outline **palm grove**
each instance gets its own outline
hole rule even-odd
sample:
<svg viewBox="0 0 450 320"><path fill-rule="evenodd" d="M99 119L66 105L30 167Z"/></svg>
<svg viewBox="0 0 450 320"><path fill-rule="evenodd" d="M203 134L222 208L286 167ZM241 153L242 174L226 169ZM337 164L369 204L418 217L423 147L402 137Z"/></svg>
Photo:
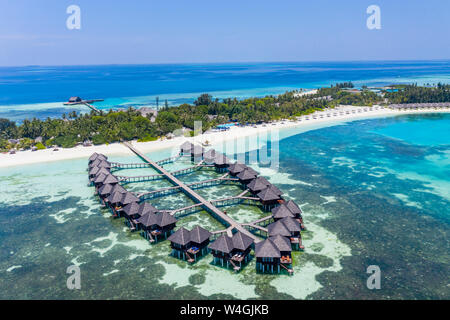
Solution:
<svg viewBox="0 0 450 320"><path fill-rule="evenodd" d="M72 147L89 139L94 144L103 144L126 140L152 141L182 128L194 129L194 122L201 121L203 132L219 124L235 121L243 124L266 122L283 119L292 119L296 117L339 105L369 106L378 103L450 102L450 85L438 85L434 87L421 87L416 85L398 86L399 90L395 92L384 92L380 95L364 88L358 93L350 92L346 89L354 86L351 82L320 89L315 95L300 96L294 91L276 96L268 96L261 98L250 98L242 100L228 98L221 101L214 99L209 94L203 94L192 104L185 104L175 107L164 106L158 113L155 119L151 122L151 115L144 116L137 110L130 108L124 111L114 111L95 113L78 114L74 111L57 119L48 118L44 120L35 119L25 120L19 125L7 119L0 119L0 150L6 151L12 148L27 149L34 145L40 148L56 145L67 148ZM35 142L36 137L42 137L42 142Z"/></svg>

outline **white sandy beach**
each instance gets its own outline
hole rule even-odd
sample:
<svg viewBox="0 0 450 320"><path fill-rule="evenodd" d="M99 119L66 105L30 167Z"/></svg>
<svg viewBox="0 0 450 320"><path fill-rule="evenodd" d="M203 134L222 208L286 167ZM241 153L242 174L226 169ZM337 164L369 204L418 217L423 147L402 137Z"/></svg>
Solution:
<svg viewBox="0 0 450 320"><path fill-rule="evenodd" d="M384 108L378 106L368 107L341 106L341 107L333 109L321 111L307 116L300 117L298 121L285 120L263 125L239 127L232 127L228 130L219 132L213 131L204 134L193 138L179 137L149 142L139 142L133 141L133 145L144 153L177 147L186 140L198 143L208 141L213 146L229 140L233 140L260 134L268 131L286 129L284 128L303 127L307 131L309 126L313 130L319 125L328 126L348 121L376 118L409 114L432 113L450 113L450 109L432 110L424 109L404 111L400 111ZM0 168L25 165L39 163L89 157L94 152L101 153L107 155L132 155L131 151L120 143L112 143L114 144L85 147L81 146L69 149L59 148L59 152L50 149L35 151L22 151L15 154L0 154Z"/></svg>

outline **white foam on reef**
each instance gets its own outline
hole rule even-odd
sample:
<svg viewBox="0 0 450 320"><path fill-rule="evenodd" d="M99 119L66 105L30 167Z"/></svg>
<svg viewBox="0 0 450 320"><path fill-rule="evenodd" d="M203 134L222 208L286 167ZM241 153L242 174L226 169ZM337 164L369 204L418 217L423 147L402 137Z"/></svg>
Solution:
<svg viewBox="0 0 450 320"><path fill-rule="evenodd" d="M312 238L303 240L306 253L317 254L310 247L315 243L319 243L323 244L323 248L320 252L320 254L332 259L334 263L329 267L325 268L321 268L315 265L311 260L302 265L295 264L293 268L295 273L291 276L278 276L269 283L276 287L278 292L285 293L290 295L297 299L303 299L323 286L316 280L316 276L325 271L337 272L343 269L339 260L345 256L351 256L351 250L349 246L339 241L336 235L332 233L320 226L308 221L308 228L312 233ZM298 257L301 261L302 256Z"/></svg>
<svg viewBox="0 0 450 320"><path fill-rule="evenodd" d="M111 232L106 236L99 237L89 242L84 243L92 247L92 251L99 253L101 257L105 257L103 256L117 245L122 245L133 248L142 251L148 250L149 246L148 242L144 239L139 239L127 241L118 241L119 233ZM103 248L94 246L94 244L99 242L109 242L109 245Z"/></svg>
<svg viewBox="0 0 450 320"><path fill-rule="evenodd" d="M357 167L357 163L352 159L345 157L335 157L333 158L332 159L332 163L335 165L340 166L344 166L349 168L354 172L360 172L354 168Z"/></svg>
<svg viewBox="0 0 450 320"><path fill-rule="evenodd" d="M407 195L399 193L392 193L392 195L393 195L402 201L405 205L418 208L421 209L423 209L423 207L420 203L413 201L411 201Z"/></svg>
<svg viewBox="0 0 450 320"><path fill-rule="evenodd" d="M115 273L119 272L119 270L117 269L115 269L111 271L106 273L103 273L103 276L108 276Z"/></svg>
<svg viewBox="0 0 450 320"><path fill-rule="evenodd" d="M67 247L63 247L63 249L67 252L65 253L69 254L72 248L73 247L65 246Z"/></svg>
<svg viewBox="0 0 450 320"><path fill-rule="evenodd" d="M67 216L75 212L77 208L69 208L60 211L54 214L50 214L49 216L53 217L59 225L60 224L67 222L70 218L71 217L67 217Z"/></svg>
<svg viewBox="0 0 450 320"><path fill-rule="evenodd" d="M327 204L330 203L337 202L336 197L334 196L325 196L321 195L319 196L323 198L327 201L325 203L324 201L321 205Z"/></svg>
<svg viewBox="0 0 450 320"><path fill-rule="evenodd" d="M76 257L71 260L71 262L72 264L78 266L79 266L85 263L86 262L80 262L77 260L81 257L79 256Z"/></svg>
<svg viewBox="0 0 450 320"><path fill-rule="evenodd" d="M266 178L272 183L276 185L277 184L296 185L300 184L310 186L313 184L306 182L296 179L292 179L292 174L281 172L275 169L268 167L260 167L255 164L251 164L250 166L260 173L260 175L265 177Z"/></svg>
<svg viewBox="0 0 450 320"><path fill-rule="evenodd" d="M209 296L215 294L228 294L238 299L244 299L257 298L258 296L255 292L255 285L244 284L242 281L242 275L229 272L223 270L216 267L215 269L209 269L204 273L205 278L205 282L201 284L196 286L203 295Z"/></svg>
<svg viewBox="0 0 450 320"><path fill-rule="evenodd" d="M165 274L162 278L157 281L162 284L175 285L175 288L191 285L189 281L189 277L197 273L198 271L187 267L183 268L175 264L170 264L163 261L159 261L155 263L163 266L165 270Z"/></svg>
<svg viewBox="0 0 450 320"><path fill-rule="evenodd" d="M12 266L5 271L10 272L16 269L21 268L22 268L22 265L16 265Z"/></svg>

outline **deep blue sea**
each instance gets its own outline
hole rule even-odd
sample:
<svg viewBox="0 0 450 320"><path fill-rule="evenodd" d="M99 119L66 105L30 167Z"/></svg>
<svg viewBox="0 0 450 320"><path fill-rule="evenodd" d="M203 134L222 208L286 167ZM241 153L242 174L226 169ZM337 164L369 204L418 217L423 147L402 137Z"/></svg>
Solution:
<svg viewBox="0 0 450 320"><path fill-rule="evenodd" d="M319 62L263 63L140 65L71 66L57 67L46 66L0 67L0 116L19 121L25 118L59 117L62 113L75 109L65 107L62 103L72 96L79 96L86 99L106 99L95 105L101 109L132 106L156 106L156 96L160 101L159 106L163 105L167 98L169 105L176 105L186 102L191 102L202 93L209 93L218 98L235 97L241 98L283 93L287 90L325 86L342 81L352 81L357 86L380 86L395 83L417 83L422 84L442 82L450 83L450 61L386 61L382 62ZM85 107L75 107L80 112L90 111Z"/></svg>

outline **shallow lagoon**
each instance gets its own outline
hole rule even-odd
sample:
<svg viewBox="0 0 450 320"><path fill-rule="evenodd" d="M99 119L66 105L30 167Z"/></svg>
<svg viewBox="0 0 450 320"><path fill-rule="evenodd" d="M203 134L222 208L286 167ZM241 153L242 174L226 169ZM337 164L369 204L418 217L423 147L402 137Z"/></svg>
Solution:
<svg viewBox="0 0 450 320"><path fill-rule="evenodd" d="M74 160L0 170L0 242L0 283L2 299L158 299L210 299L225 298L314 299L335 298L348 299L393 298L414 299L421 298L446 299L450 297L448 283L450 266L449 245L450 136L436 144L417 143L393 133L398 125L405 131L413 125L418 141L432 141L430 127L450 128L450 115L416 115L379 119L363 120L293 135L281 133L279 170L255 164L254 167L280 188L289 197L301 204L308 231L304 233L305 252L294 255L294 277L255 274L254 259L240 274L211 265L212 256L207 256L191 267L169 256L168 242L151 245L136 233L130 233L121 219L113 219L107 211L103 210L87 185L85 160ZM216 230L223 227L204 211L183 218L178 225L190 228L197 224ZM373 291L366 289L366 267L373 264L379 265L382 273L382 290ZM67 266L77 264L81 267L82 289L74 292L66 288ZM247 206L228 208L229 214L243 222L262 215L257 209ZM228 186L200 190L208 198L238 194L240 188ZM115 161L136 162L136 156L114 157ZM180 205L186 201L175 194L168 202ZM169 151L149 155L158 160L170 156ZM132 187L147 189L154 187L150 182ZM187 182L198 179L186 175L182 179ZM205 171L205 178L212 174Z"/></svg>

